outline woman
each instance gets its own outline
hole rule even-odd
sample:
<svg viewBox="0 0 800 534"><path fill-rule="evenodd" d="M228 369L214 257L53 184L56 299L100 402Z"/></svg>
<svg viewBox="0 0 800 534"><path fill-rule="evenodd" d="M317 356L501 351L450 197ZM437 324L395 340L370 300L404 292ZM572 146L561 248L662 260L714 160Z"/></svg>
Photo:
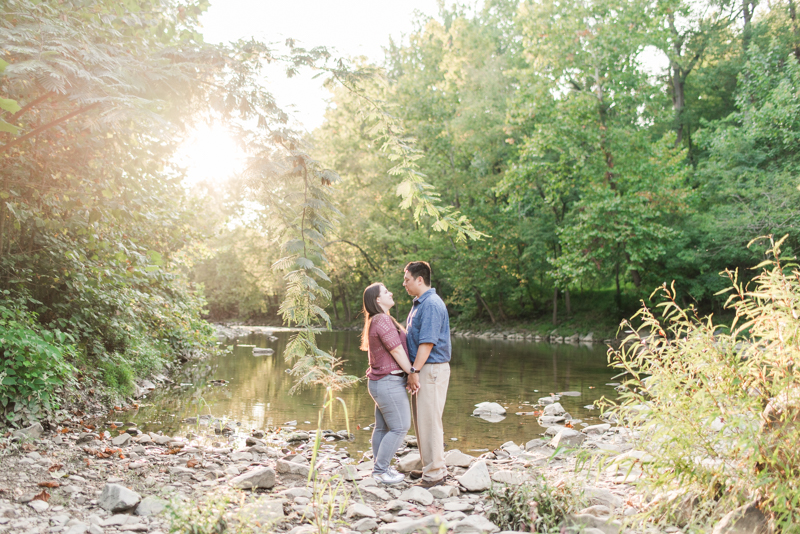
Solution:
<svg viewBox="0 0 800 534"><path fill-rule="evenodd" d="M365 321L361 339L361 350L368 351L369 365L367 372L369 392L375 402L375 422L372 438L374 467L372 476L379 482L386 484L395 484L404 481L404 476L389 465L394 455L403 443L411 421L410 406L406 391L406 375L412 369L407 355L406 332L387 312L394 306L393 295L379 282L367 287L363 294L363 310Z"/></svg>

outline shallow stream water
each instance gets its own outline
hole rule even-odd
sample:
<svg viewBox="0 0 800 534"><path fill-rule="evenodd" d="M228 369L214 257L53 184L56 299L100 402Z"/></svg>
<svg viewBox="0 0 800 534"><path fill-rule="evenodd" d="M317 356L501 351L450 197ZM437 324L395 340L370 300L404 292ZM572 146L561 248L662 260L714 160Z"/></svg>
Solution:
<svg viewBox="0 0 800 534"><path fill-rule="evenodd" d="M446 448L475 452L494 449L509 440L519 444L538 437L544 432L535 415L522 415L542 408L536 405L540 397L569 391L559 401L577 422L574 427L599 423L599 409L590 409L593 402L603 396L615 398L617 393L611 384L615 372L607 367L606 347L602 345L575 345L454 337L451 377L443 420ZM144 431L161 431L177 436L208 434L209 428L183 422L186 418L207 415L222 419L238 430L239 438L253 430L295 427L299 430L315 430L324 393L319 387L290 395L289 390L294 383L282 354L291 332L275 331L270 333L261 333L223 342L234 347L229 353L187 366L172 387L158 391L139 401L139 409L127 416ZM337 443L355 455L368 449L371 432L366 428L374 422L374 404L363 381L337 394L346 402L354 441ZM320 348L335 351L336 356L345 360L344 372L363 377L367 365L365 353L359 350L359 332L327 332L317 336ZM475 404L486 401L497 402L506 408L507 413L501 421L491 422L471 415ZM323 429L342 430L346 427L343 409L337 405L331 421L326 411ZM253 346L275 349L272 355L254 356ZM218 436L219 441L237 438ZM227 381L226 385L217 385L219 380Z"/></svg>

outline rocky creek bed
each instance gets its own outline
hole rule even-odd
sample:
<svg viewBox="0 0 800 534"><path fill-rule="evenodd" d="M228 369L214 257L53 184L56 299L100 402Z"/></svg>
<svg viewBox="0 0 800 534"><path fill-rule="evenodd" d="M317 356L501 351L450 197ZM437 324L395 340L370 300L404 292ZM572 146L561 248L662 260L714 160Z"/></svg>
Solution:
<svg viewBox="0 0 800 534"><path fill-rule="evenodd" d="M446 456L450 476L445 485L428 490L413 486L410 480L394 486L378 485L370 476L372 464L368 456L353 459L333 442L323 441L316 462L317 480L326 491L322 494L307 482L315 433L288 430L252 431L240 448L231 446L215 434L205 437L140 433L135 426L106 420L105 424L120 427L111 431L92 430L79 421L46 432L37 424L8 438L0 464L0 532L86 534L147 532L153 534L169 532L174 511L193 503L219 502L226 498L231 532L239 531L314 532L315 513L327 508L326 499L342 506L341 514L335 512L335 532L410 532L436 531L441 523L451 532L499 532L499 528L487 519L489 486L515 486L543 476L553 488L568 485L581 495L581 507L567 519L574 529L589 534L619 532L623 517L635 513L642 504L633 487L640 473L636 467L648 454L634 448L630 430L606 423L577 430L558 424L565 415L557 402L549 402L541 417L556 421L543 436L535 435L520 443L509 442L478 457L451 449ZM616 459L601 471L575 468L581 450L604 451ZM414 436L407 437L407 445L398 455L397 468L405 473L420 466ZM347 437L346 432L323 431L329 441ZM226 427L216 429L224 435Z"/></svg>

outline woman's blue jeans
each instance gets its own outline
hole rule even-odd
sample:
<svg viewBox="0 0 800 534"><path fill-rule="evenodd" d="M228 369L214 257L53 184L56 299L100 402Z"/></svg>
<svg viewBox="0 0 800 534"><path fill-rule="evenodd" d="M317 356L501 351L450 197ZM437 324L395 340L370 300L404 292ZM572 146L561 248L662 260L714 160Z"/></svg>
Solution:
<svg viewBox="0 0 800 534"><path fill-rule="evenodd" d="M372 436L372 443L374 467L373 471L376 475L386 473L393 457L403 443L410 426L411 420L410 406L406 389L406 377L404 376L390 374L378 380L368 380L368 390L376 405L375 410L375 424Z"/></svg>

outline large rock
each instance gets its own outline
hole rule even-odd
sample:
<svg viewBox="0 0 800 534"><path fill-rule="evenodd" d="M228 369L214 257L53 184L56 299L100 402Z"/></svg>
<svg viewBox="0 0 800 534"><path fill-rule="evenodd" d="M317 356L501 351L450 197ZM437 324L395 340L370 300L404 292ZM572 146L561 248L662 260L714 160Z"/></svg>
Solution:
<svg viewBox="0 0 800 534"><path fill-rule="evenodd" d="M402 457L397 464L398 471L405 472L409 472L413 470L422 470L422 464L420 454L415 452L411 452Z"/></svg>
<svg viewBox="0 0 800 534"><path fill-rule="evenodd" d="M481 515L471 515L456 523L452 528L455 534L479 534L500 532L500 528L485 517Z"/></svg>
<svg viewBox="0 0 800 534"><path fill-rule="evenodd" d="M12 435L16 438L23 440L31 439L37 439L41 436L44 431L43 426L37 422L26 428L14 431Z"/></svg>
<svg viewBox="0 0 800 534"><path fill-rule="evenodd" d="M366 532L371 531L377 529L379 525L375 519L369 518L363 518L353 524L352 528L356 531L361 532Z"/></svg>
<svg viewBox="0 0 800 534"><path fill-rule="evenodd" d="M447 526L447 521L442 517L438 515L432 515L417 519L385 524L378 529L379 534L389 533L404 534L411 534L428 531L436 533L441 525Z"/></svg>
<svg viewBox="0 0 800 534"><path fill-rule="evenodd" d="M138 505L134 513L138 516L142 516L146 517L160 514L164 509L167 503L163 500L153 496L147 496Z"/></svg>
<svg viewBox="0 0 800 534"><path fill-rule="evenodd" d="M242 489L262 488L269 489L274 487L276 479L275 471L269 467L259 467L250 470L230 480L230 484L234 487Z"/></svg>
<svg viewBox="0 0 800 534"><path fill-rule="evenodd" d="M476 407L473 411L473 415L503 415L507 413L504 407L497 403L489 402L483 402L475 405Z"/></svg>
<svg viewBox="0 0 800 534"><path fill-rule="evenodd" d="M277 473L293 476L309 477L310 467L308 466L280 459L277 462Z"/></svg>
<svg viewBox="0 0 800 534"><path fill-rule="evenodd" d="M448 485L442 485L438 486L434 486L428 490L435 499L445 499L450 497L454 497L459 495L459 491L456 486Z"/></svg>
<svg viewBox="0 0 800 534"><path fill-rule="evenodd" d="M124 433L114 437L111 441L113 446L118 447L122 447L128 444L132 437L129 433Z"/></svg>
<svg viewBox="0 0 800 534"><path fill-rule="evenodd" d="M370 507L364 504L360 503L355 503L348 506L345 516L349 519L372 518L377 518L377 513Z"/></svg>
<svg viewBox="0 0 800 534"><path fill-rule="evenodd" d="M526 474L515 471L507 470L499 470L491 475L491 479L495 482L511 485L522 485L528 478Z"/></svg>
<svg viewBox="0 0 800 534"><path fill-rule="evenodd" d="M755 503L751 503L734 510L725 515L714 527L712 534L771 534L773 529L767 518L757 507Z"/></svg>
<svg viewBox="0 0 800 534"><path fill-rule="evenodd" d="M565 415L566 411L559 402L555 402L546 406L543 411L543 415L548 416L558 416Z"/></svg>
<svg viewBox="0 0 800 534"><path fill-rule="evenodd" d="M487 490L491 485L491 481L486 462L480 459L479 461L475 462L469 470L461 476L456 478L458 481L466 490L475 492Z"/></svg>
<svg viewBox="0 0 800 534"><path fill-rule="evenodd" d="M379 487L373 486L367 486L360 489L363 493L369 494L382 500L388 501L392 499L392 496L385 490Z"/></svg>
<svg viewBox="0 0 800 534"><path fill-rule="evenodd" d="M434 499L431 493L427 489L417 486L412 486L406 490L399 496L399 500L416 502L425 506L432 504Z"/></svg>
<svg viewBox="0 0 800 534"><path fill-rule="evenodd" d="M586 435L578 431L568 428L564 428L559 430L559 431L550 443L551 447L556 448L563 447L576 448L580 446L586 438Z"/></svg>
<svg viewBox="0 0 800 534"><path fill-rule="evenodd" d="M607 423L602 423L604 424L600 424L588 426L583 429L583 432L588 435L601 435L608 431L611 427L611 425Z"/></svg>
<svg viewBox="0 0 800 534"><path fill-rule="evenodd" d="M590 505L603 505L608 507L613 510L623 505L623 499L607 490L606 489L589 486L585 486L583 489L583 495Z"/></svg>
<svg viewBox="0 0 800 534"><path fill-rule="evenodd" d="M241 461L250 462L253 460L253 455L251 452L241 451L238 451L231 453L230 457L232 461L237 462L243 462Z"/></svg>
<svg viewBox="0 0 800 534"><path fill-rule="evenodd" d="M29 507L35 510L36 512L41 513L48 509L49 507L48 503L42 500L32 500L27 503Z"/></svg>
<svg viewBox="0 0 800 534"><path fill-rule="evenodd" d="M102 508L113 513L129 510L136 506L141 500L141 496L137 493L121 485L112 483L105 485L98 500L98 505Z"/></svg>
<svg viewBox="0 0 800 534"><path fill-rule="evenodd" d="M446 453L444 457L445 461L447 467L461 467L466 468L470 466L472 462L477 459L474 456L468 455L458 450L454 449Z"/></svg>

